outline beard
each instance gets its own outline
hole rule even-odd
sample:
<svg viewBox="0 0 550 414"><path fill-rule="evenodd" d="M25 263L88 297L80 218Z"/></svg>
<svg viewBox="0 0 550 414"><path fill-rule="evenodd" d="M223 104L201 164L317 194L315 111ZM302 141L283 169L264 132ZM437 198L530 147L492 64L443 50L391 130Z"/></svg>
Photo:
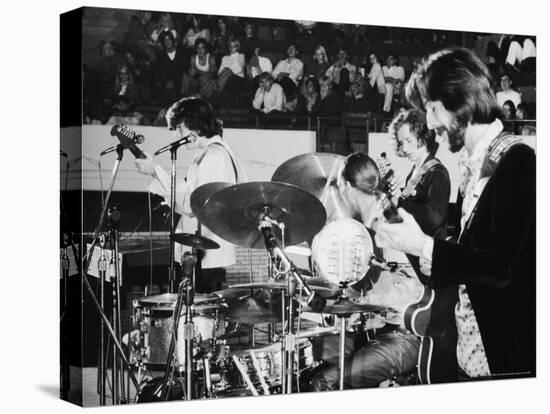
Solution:
<svg viewBox="0 0 550 414"><path fill-rule="evenodd" d="M465 128L462 127L455 122L450 129L444 126L442 126L436 129L437 135L447 138L448 145L450 152L454 153L458 152L463 148L464 144Z"/></svg>

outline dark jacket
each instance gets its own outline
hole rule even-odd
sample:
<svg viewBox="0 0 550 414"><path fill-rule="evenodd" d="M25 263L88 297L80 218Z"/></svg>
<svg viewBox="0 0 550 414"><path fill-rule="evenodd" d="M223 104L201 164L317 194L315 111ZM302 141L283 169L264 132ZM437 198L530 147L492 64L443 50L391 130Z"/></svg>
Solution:
<svg viewBox="0 0 550 414"><path fill-rule="evenodd" d="M535 376L536 278L536 162L534 150L523 144L518 144L509 149L502 158L487 183L479 199L468 226L457 244L435 238L431 275L430 280L465 284L478 322L491 373L496 378L527 376ZM461 210L462 200L460 196L457 203L457 211ZM460 228L459 220L456 228Z"/></svg>

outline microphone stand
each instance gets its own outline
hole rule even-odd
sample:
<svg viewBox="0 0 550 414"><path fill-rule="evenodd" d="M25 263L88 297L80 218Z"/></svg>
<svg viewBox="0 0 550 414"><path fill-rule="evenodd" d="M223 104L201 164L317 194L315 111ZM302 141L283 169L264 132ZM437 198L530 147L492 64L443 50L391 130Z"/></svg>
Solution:
<svg viewBox="0 0 550 414"><path fill-rule="evenodd" d="M170 206L171 210L170 219L170 234L169 257L169 293L175 293L176 276L175 261L175 228L176 224L175 219L176 203L175 199L176 195L176 169L177 151L178 147L175 146L170 149L171 159L171 189Z"/></svg>
<svg viewBox="0 0 550 414"><path fill-rule="evenodd" d="M70 384L70 368L68 355L68 339L67 332L69 328L68 323L68 281L70 266L70 262L67 250L69 242L69 236L67 233L63 235L63 244L64 246L61 258L62 282L63 290L63 303L60 320L61 340L61 375L62 379L61 390L61 395L63 399L68 401Z"/></svg>
<svg viewBox="0 0 550 414"><path fill-rule="evenodd" d="M292 392L294 369L294 357L296 342L294 331L294 317L293 319L294 307L293 298L296 292L296 281L302 288L307 296L307 302L309 306L316 310L322 310L326 304L326 300L322 297L315 294L297 270L294 264L277 244L277 242L271 230L273 225L282 226L269 216L269 208L265 208L263 217L260 219L258 228L262 232L267 250L268 250L274 266L276 258L279 259L288 276L289 272L292 277L287 277L287 288L288 294L283 296L283 317L285 313L285 301L288 301L287 325L283 324L282 361L282 370L281 374L282 382L282 394L291 394Z"/></svg>
<svg viewBox="0 0 550 414"><path fill-rule="evenodd" d="M105 355L105 326L103 320L100 323L100 342L98 370L98 390L100 397L100 405L102 406L106 405L106 375L107 373ZM98 263L98 270L100 286L100 303L102 310L104 308L105 281L107 270L107 262L104 249L106 240L105 239L105 234L101 234L99 240L100 247L101 251Z"/></svg>
<svg viewBox="0 0 550 414"><path fill-rule="evenodd" d="M81 281L88 293L106 328L114 343L115 349L119 354L128 370L130 378L138 394L141 390L138 382L134 374L131 370L131 365L125 354L123 349L111 324L95 294L93 289L86 275L87 275L97 240L105 219L108 204L114 185L121 160L122 160L124 147L121 144L117 146L117 159L113 168L110 185L102 209L98 225L95 230L91 246L83 264L81 271Z"/></svg>

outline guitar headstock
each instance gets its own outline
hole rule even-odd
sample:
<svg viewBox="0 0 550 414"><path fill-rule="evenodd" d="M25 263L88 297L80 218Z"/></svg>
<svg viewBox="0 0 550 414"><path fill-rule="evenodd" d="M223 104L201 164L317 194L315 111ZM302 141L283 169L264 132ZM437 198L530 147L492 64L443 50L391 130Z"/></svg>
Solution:
<svg viewBox="0 0 550 414"><path fill-rule="evenodd" d="M144 153L135 145L140 144L144 142L144 138L143 135L138 134L126 125L120 125L118 124L113 126L110 132L111 136L117 136L123 148L128 148L136 158L145 159L146 157Z"/></svg>

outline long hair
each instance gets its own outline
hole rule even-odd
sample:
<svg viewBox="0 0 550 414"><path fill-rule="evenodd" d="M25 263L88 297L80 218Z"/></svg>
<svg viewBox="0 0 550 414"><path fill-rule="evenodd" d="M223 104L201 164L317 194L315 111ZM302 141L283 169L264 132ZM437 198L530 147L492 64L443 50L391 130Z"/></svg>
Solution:
<svg viewBox="0 0 550 414"><path fill-rule="evenodd" d="M434 131L429 129L426 122L426 114L422 111L416 108L415 108L399 113L393 120L389 128L390 134L390 138L395 146L397 155L400 156L405 156L402 150L402 143L398 138L398 132L403 125L408 125L412 134L425 146L429 154L433 156L436 153L439 146L435 138L436 135Z"/></svg>
<svg viewBox="0 0 550 414"><path fill-rule="evenodd" d="M472 51L462 48L448 48L430 55L416 70L411 76L406 86L406 98L414 106L425 111L424 102L429 101L441 101L446 110L453 113L458 127L465 128L469 123L486 124L494 121L501 116L501 112L492 89L492 80L488 69L485 65Z"/></svg>
<svg viewBox="0 0 550 414"><path fill-rule="evenodd" d="M190 130L195 132L200 136L208 138L222 134L222 124L221 120L217 118L213 108L208 102L203 99L195 97L187 97L175 102L168 110L166 114L166 118L169 129L174 130L182 123Z"/></svg>
<svg viewBox="0 0 550 414"><path fill-rule="evenodd" d="M351 184L351 186L367 194L375 194L378 188L380 177L379 170L375 161L370 158L366 153L354 153L346 157L342 171L342 177Z"/></svg>
<svg viewBox="0 0 550 414"><path fill-rule="evenodd" d="M315 61L315 57L318 51L321 52L321 53L323 57L323 62L321 63L329 63L329 59L325 48L323 45L319 45L314 48L313 60L314 59Z"/></svg>

